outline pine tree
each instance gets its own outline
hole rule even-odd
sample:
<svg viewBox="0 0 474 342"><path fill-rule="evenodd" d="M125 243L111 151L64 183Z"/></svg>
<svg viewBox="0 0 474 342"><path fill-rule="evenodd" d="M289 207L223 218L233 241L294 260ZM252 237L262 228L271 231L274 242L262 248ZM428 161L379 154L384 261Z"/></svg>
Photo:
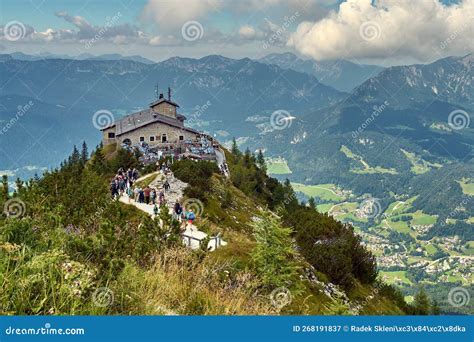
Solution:
<svg viewBox="0 0 474 342"><path fill-rule="evenodd" d="M308 204L311 209L315 210L316 208L316 203L314 197L310 197L308 201Z"/></svg>
<svg viewBox="0 0 474 342"><path fill-rule="evenodd" d="M231 151L233 155L238 157L239 155L240 157L241 153L238 147L235 137L234 137L232 142L232 146Z"/></svg>
<svg viewBox="0 0 474 342"><path fill-rule="evenodd" d="M88 148L86 142L84 141L82 145L81 155L80 159L82 164L85 164L87 161L89 157Z"/></svg>
<svg viewBox="0 0 474 342"><path fill-rule="evenodd" d="M422 287L419 292L415 295L413 304L414 314L417 315L428 315L430 312L430 302L428 297L425 291Z"/></svg>
<svg viewBox="0 0 474 342"><path fill-rule="evenodd" d="M279 218L270 212L262 211L258 220L253 223L254 235L256 241L256 245L252 251L251 255L258 274L261 274L263 285L269 289L284 286L290 286L297 273L299 268L295 260L296 253L294 249L291 229L283 227Z"/></svg>
<svg viewBox="0 0 474 342"><path fill-rule="evenodd" d="M69 163L70 165L74 165L80 162L80 154L75 144L73 150L73 151L70 157L69 158Z"/></svg>
<svg viewBox="0 0 474 342"><path fill-rule="evenodd" d="M264 156L262 151L261 148L258 152L257 157L257 164L262 171L263 169L266 173L266 164Z"/></svg>
<svg viewBox="0 0 474 342"><path fill-rule="evenodd" d="M251 164L251 162L252 156L249 148L248 147L245 151L244 158L244 163L245 167L249 167Z"/></svg>
<svg viewBox="0 0 474 342"><path fill-rule="evenodd" d="M286 208L292 208L298 206L298 201L296 197L296 195L289 179L286 179L284 183L284 203L283 203Z"/></svg>
<svg viewBox="0 0 474 342"><path fill-rule="evenodd" d="M101 148L98 148L93 155L91 165L91 169L95 172L100 175L105 173L107 169L107 165L103 152Z"/></svg>
<svg viewBox="0 0 474 342"><path fill-rule="evenodd" d="M20 193L23 189L23 183L19 177L18 176L15 182L17 191L17 193Z"/></svg>
<svg viewBox="0 0 474 342"><path fill-rule="evenodd" d="M9 199L9 190L8 181L8 177L7 175L3 175L2 178L2 197L5 201Z"/></svg>

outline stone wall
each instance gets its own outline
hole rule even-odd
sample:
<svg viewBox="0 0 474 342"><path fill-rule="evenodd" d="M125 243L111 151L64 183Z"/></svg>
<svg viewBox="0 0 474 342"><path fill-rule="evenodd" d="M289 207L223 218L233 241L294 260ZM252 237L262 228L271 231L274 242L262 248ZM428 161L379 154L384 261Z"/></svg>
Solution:
<svg viewBox="0 0 474 342"><path fill-rule="evenodd" d="M163 102L153 107L152 108L154 112L164 115L169 117L176 118L177 114L176 109L176 107L166 102Z"/></svg>
<svg viewBox="0 0 474 342"><path fill-rule="evenodd" d="M142 141L152 146L153 145L162 142L162 137L165 133L167 142L176 143L185 140L190 140L195 141L198 135L181 128L171 126L161 123L153 123L148 125L127 133L121 135L117 138L117 142L123 143L125 139L129 139L132 145L139 144L141 136L145 139ZM150 137L154 137L154 141L150 141ZM183 140L180 140L180 136L182 136Z"/></svg>
<svg viewBox="0 0 474 342"><path fill-rule="evenodd" d="M105 129L102 133L103 137L102 136L103 144L104 145L106 145L111 144L116 142L116 138L109 138L109 133L113 133L115 136L115 132L116 128L115 126Z"/></svg>

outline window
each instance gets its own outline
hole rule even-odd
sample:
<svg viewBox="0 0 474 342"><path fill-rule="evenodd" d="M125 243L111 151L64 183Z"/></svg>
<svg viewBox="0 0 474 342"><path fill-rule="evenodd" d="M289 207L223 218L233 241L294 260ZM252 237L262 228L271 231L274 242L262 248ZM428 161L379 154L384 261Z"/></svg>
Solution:
<svg viewBox="0 0 474 342"><path fill-rule="evenodd" d="M150 142L154 142L155 141L155 137L154 136L150 136L149 139Z"/></svg>
<svg viewBox="0 0 474 342"><path fill-rule="evenodd" d="M145 138L144 137L140 137L139 140L140 142L144 142L145 140Z"/></svg>
<svg viewBox="0 0 474 342"><path fill-rule="evenodd" d="M168 142L167 141L167 135L166 134L162 134L162 138L161 139L162 143Z"/></svg>
<svg viewBox="0 0 474 342"><path fill-rule="evenodd" d="M109 132L108 135L109 140L110 139L115 138L115 133L113 132Z"/></svg>
<svg viewBox="0 0 474 342"><path fill-rule="evenodd" d="M180 141L183 141L184 140L184 136L182 135L180 135L179 138Z"/></svg>

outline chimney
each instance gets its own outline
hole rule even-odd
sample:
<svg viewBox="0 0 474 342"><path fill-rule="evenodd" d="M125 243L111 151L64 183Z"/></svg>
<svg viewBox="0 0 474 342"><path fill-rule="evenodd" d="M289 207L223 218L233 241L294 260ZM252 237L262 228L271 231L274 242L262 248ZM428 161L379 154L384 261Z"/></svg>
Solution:
<svg viewBox="0 0 474 342"><path fill-rule="evenodd" d="M163 99L164 95L163 97L163 93L160 93L159 95L159 99Z"/></svg>
<svg viewBox="0 0 474 342"><path fill-rule="evenodd" d="M168 87L168 100L171 101L171 89L172 88Z"/></svg>

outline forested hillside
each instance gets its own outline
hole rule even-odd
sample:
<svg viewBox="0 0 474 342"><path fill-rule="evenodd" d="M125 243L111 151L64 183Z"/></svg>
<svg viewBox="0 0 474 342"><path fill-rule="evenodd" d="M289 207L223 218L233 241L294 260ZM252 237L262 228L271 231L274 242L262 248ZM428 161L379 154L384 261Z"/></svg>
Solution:
<svg viewBox="0 0 474 342"><path fill-rule="evenodd" d="M137 155L122 149L98 147L90 158L85 143L81 152L74 148L71 156L57 168L26 182L17 179L17 191L10 195L7 190L8 179L4 178L0 203L5 209L0 219L0 310L4 314L278 314L424 314L438 311L421 290L413 305L407 305L398 291L382 282L378 276L375 258L362 244L351 225L341 223L315 210L314 201L306 205L298 202L289 183L282 184L266 175L266 165L262 154L255 156L248 151L241 153L236 146L227 155L231 178L220 175L214 163L180 160L172 165L173 175L189 184L185 191L186 197L203 202L203 211L196 223L200 230L207 232L220 232L228 244L211 253L204 248L192 251L182 246L179 227L166 210L162 210L158 219L154 219L133 207L111 199L108 188L109 181L119 167L138 167L144 175L151 170L138 163Z"/></svg>

